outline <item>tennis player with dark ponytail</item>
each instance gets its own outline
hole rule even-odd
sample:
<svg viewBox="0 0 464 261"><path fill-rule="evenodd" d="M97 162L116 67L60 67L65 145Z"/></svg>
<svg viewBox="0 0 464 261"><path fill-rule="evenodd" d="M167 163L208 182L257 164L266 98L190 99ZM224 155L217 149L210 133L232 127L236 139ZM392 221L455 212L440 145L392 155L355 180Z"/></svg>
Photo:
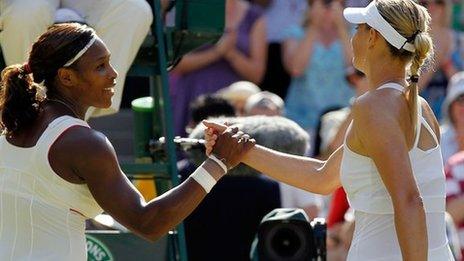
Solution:
<svg viewBox="0 0 464 261"><path fill-rule="evenodd" d="M86 260L85 219L94 217L104 210L129 229L147 239L154 240L162 236L185 218L201 201L228 169L238 164L242 152L251 148L253 144L235 130L229 132L226 139L235 140L231 146L231 160L225 164L214 157L208 158L183 184L147 203L121 171L112 145L104 135L90 128L84 120L88 107L107 108L111 105L117 74L110 63L110 53L104 44L91 28L78 24L61 24L53 26L34 43L27 64L9 66L3 70L0 88L1 133L0 138L0 260Z"/></svg>

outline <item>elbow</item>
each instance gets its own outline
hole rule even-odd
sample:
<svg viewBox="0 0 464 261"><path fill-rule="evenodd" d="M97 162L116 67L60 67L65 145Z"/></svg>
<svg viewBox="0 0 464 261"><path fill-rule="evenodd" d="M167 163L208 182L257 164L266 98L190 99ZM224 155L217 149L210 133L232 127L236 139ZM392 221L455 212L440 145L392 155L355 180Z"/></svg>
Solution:
<svg viewBox="0 0 464 261"><path fill-rule="evenodd" d="M259 85L262 81L264 77L265 71L264 65L262 68L256 68L255 72L251 75L250 76L249 81L253 82L254 84Z"/></svg>
<svg viewBox="0 0 464 261"><path fill-rule="evenodd" d="M303 75L304 71L305 68L302 66L293 66L289 68L288 72L291 76L293 78L299 77Z"/></svg>
<svg viewBox="0 0 464 261"><path fill-rule="evenodd" d="M139 235L145 239L151 242L155 242L169 232L170 227L169 226L169 220L163 220L162 217L167 216L158 209L155 214L153 212L142 215L138 222L132 226L133 228L133 232Z"/></svg>
<svg viewBox="0 0 464 261"><path fill-rule="evenodd" d="M399 210L402 209L408 211L414 210L418 211L422 211L425 212L423 201L418 190L412 190L414 191L407 192L401 195L395 199L393 199L394 207L394 208Z"/></svg>
<svg viewBox="0 0 464 261"><path fill-rule="evenodd" d="M135 230L134 232L150 242L155 242L164 236L169 230L164 231L160 225L159 223L158 225L152 224L148 224L148 222L142 222Z"/></svg>

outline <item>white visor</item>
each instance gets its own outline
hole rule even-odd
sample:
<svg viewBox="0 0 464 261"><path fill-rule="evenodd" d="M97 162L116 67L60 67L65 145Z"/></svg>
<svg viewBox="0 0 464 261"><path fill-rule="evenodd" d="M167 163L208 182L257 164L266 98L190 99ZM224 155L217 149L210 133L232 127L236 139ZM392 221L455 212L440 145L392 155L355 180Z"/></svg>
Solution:
<svg viewBox="0 0 464 261"><path fill-rule="evenodd" d="M407 42L408 40L395 30L380 14L377 9L374 0L369 5L364 8L348 8L344 9L343 14L346 20L351 23L356 24L367 24L376 30L391 44L398 49L404 49L410 52L415 52L415 48L413 44Z"/></svg>

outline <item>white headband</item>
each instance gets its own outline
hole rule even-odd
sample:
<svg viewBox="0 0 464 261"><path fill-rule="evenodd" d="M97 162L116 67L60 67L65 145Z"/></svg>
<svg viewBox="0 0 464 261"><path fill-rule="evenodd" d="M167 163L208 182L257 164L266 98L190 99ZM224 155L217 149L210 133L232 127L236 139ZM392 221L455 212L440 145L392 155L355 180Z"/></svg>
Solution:
<svg viewBox="0 0 464 261"><path fill-rule="evenodd" d="M93 44L96 41L97 37L95 34L92 34L92 37L85 47L84 47L72 58L65 63L63 67L67 67L71 65L85 53Z"/></svg>
<svg viewBox="0 0 464 261"><path fill-rule="evenodd" d="M361 24L366 23L370 26L375 29L391 44L398 49L404 49L410 52L415 52L415 48L413 44L409 43L407 38L404 37L399 33L382 17L377 8L373 0L369 5L364 8L346 8L343 13L345 19L351 23L357 24Z"/></svg>

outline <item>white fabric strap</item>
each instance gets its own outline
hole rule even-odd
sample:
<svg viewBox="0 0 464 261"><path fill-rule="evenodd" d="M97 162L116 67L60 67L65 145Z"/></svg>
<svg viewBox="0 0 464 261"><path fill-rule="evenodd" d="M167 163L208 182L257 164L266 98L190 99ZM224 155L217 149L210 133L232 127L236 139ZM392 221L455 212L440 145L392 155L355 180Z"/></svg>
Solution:
<svg viewBox="0 0 464 261"><path fill-rule="evenodd" d="M96 41L97 37L94 33L92 37L85 47L78 52L74 57L66 62L63 67L67 67L71 65L85 53L93 44Z"/></svg>
<svg viewBox="0 0 464 261"><path fill-rule="evenodd" d="M224 171L224 173L227 173L228 171L228 169L226 165L220 160L215 156L212 154L208 157L217 163Z"/></svg>
<svg viewBox="0 0 464 261"><path fill-rule="evenodd" d="M192 177L196 182L200 184L207 193L209 193L216 183L217 181L210 175L208 171L201 166L197 168L190 177Z"/></svg>

